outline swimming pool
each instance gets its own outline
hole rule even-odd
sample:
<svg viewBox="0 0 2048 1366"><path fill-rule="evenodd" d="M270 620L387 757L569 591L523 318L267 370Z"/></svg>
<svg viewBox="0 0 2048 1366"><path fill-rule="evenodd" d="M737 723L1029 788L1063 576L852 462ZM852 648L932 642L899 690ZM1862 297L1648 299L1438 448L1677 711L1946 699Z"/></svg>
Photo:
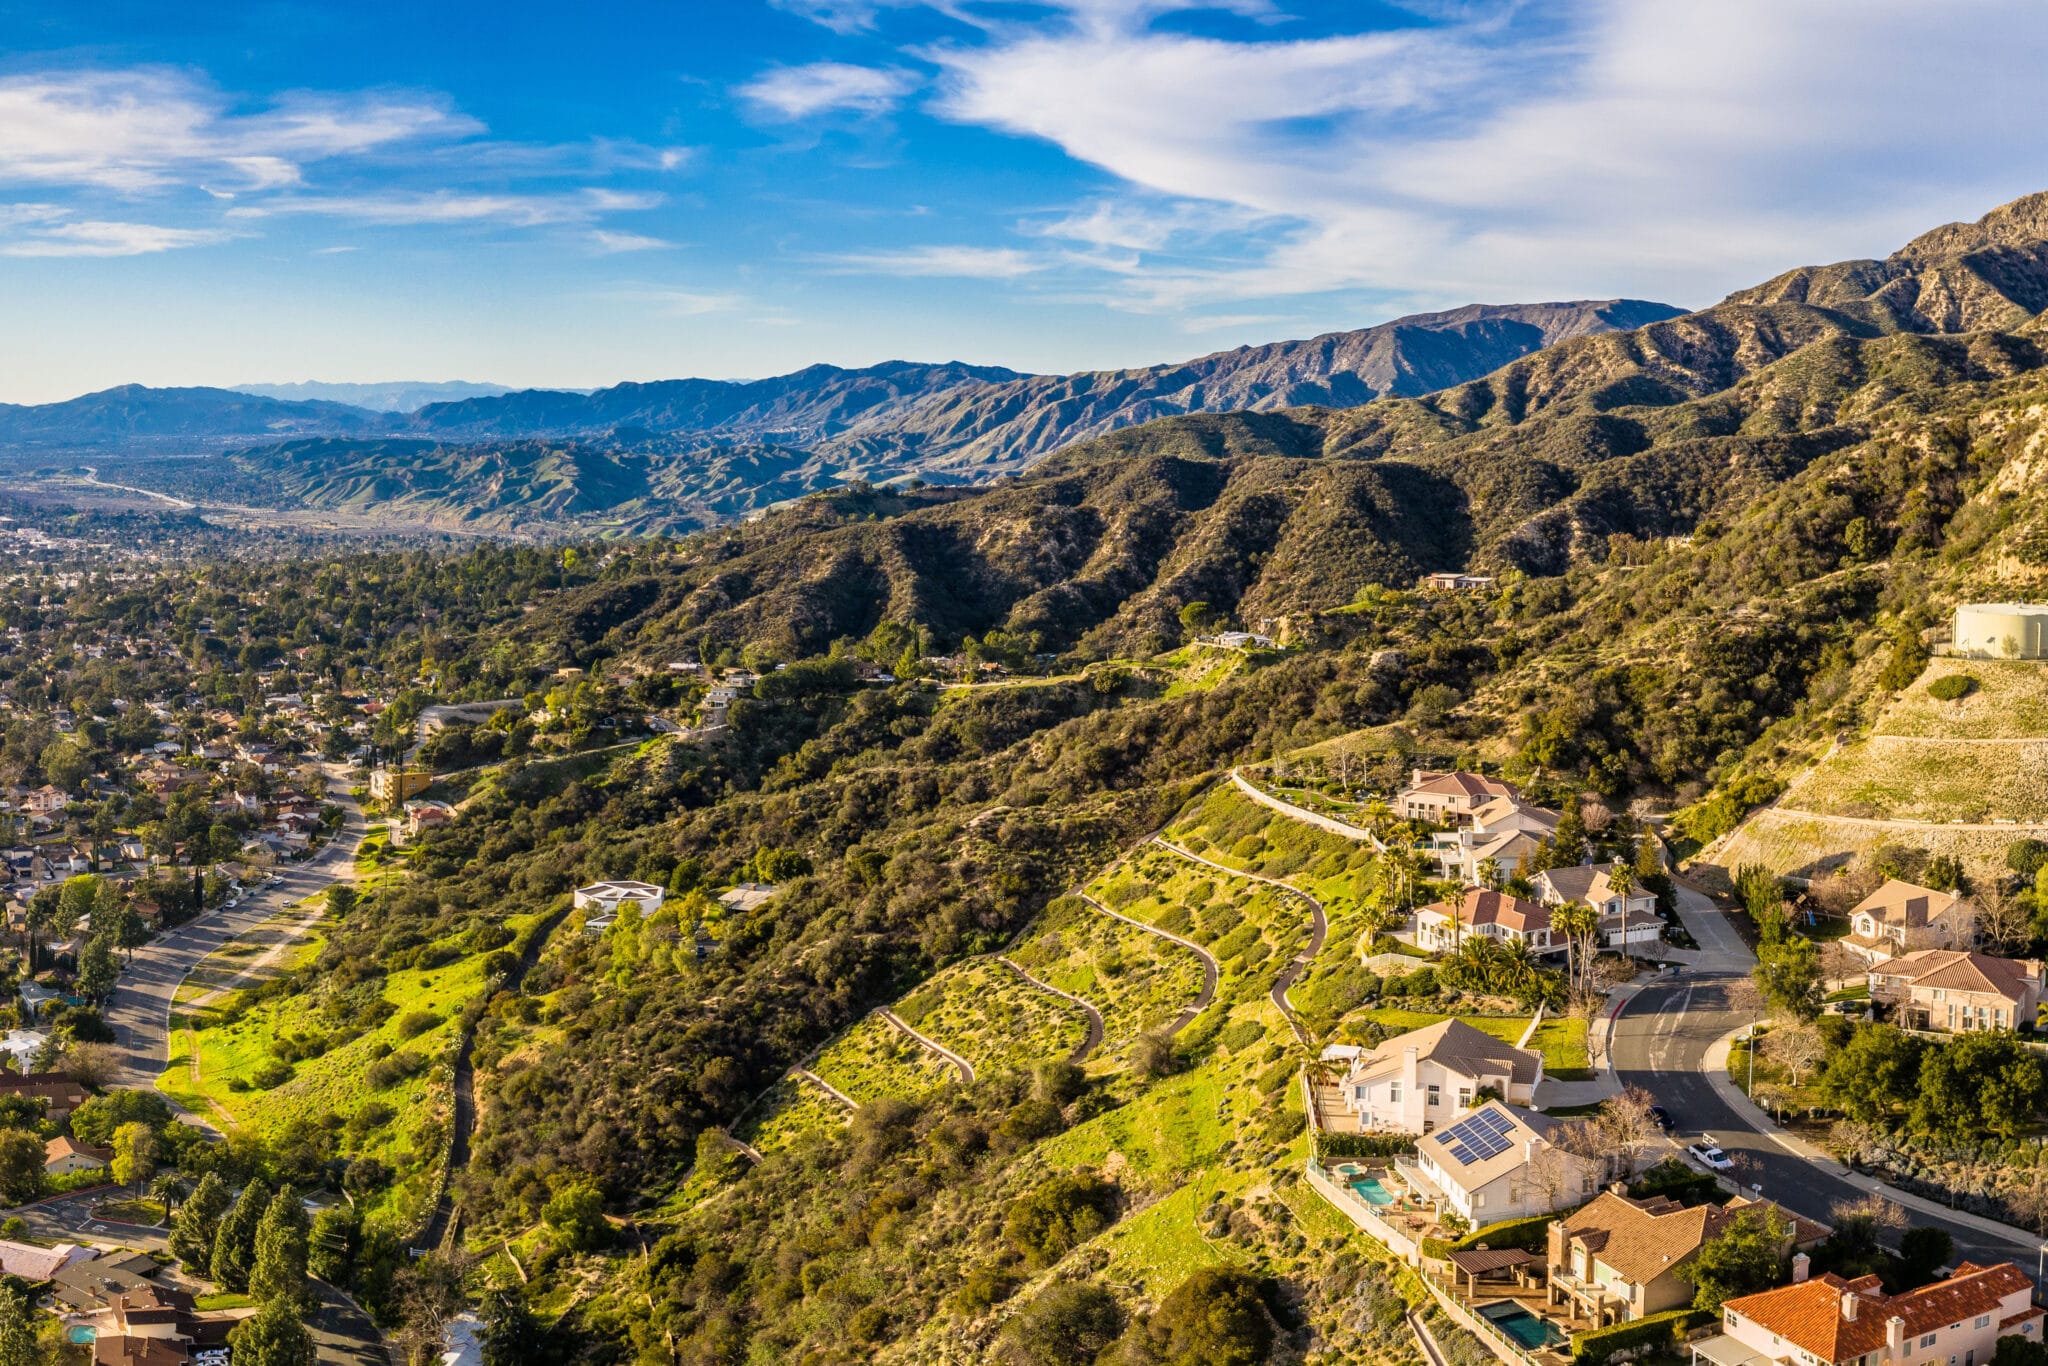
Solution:
<svg viewBox="0 0 2048 1366"><path fill-rule="evenodd" d="M77 1324L70 1327L67 1335L70 1342L76 1345L92 1345L96 1340L96 1329L89 1325Z"/></svg>
<svg viewBox="0 0 2048 1366"><path fill-rule="evenodd" d="M1565 1343L1566 1337L1552 1325L1512 1300L1480 1307L1478 1312L1501 1329L1511 1338L1525 1348L1534 1351Z"/></svg>
<svg viewBox="0 0 2048 1366"><path fill-rule="evenodd" d="M1351 1188L1368 1203L1375 1206L1388 1206L1395 1202L1396 1197L1383 1186L1375 1177L1363 1177L1351 1181Z"/></svg>

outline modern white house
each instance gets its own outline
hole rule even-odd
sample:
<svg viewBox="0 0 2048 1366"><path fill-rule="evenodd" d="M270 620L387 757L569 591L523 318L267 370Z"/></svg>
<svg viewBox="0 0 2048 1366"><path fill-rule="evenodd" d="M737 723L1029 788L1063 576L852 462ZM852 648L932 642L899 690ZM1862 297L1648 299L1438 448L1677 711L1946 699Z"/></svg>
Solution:
<svg viewBox="0 0 2048 1366"><path fill-rule="evenodd" d="M613 923L622 905L631 903L644 917L661 907L666 895L666 889L654 884L635 880L615 880L595 883L576 889L573 895L573 908L593 912L585 921L587 929L602 931Z"/></svg>
<svg viewBox="0 0 2048 1366"><path fill-rule="evenodd" d="M1522 802L1511 796L1499 796L1471 810L1468 825L1431 834L1427 850L1436 863L1440 876L1474 884L1486 882L1484 867L1491 862L1504 877L1517 875L1535 855L1544 840L1554 837L1560 818L1557 813Z"/></svg>
<svg viewBox="0 0 2048 1366"><path fill-rule="evenodd" d="M1553 1145L1548 1137L1555 1123L1541 1114L1489 1100L1461 1119L1417 1140L1415 1160L1399 1160L1395 1168L1416 1194L1437 1202L1440 1212L1452 1210L1474 1227L1503 1220L1547 1213L1583 1203L1597 1188L1601 1173L1597 1160L1575 1155Z"/></svg>
<svg viewBox="0 0 2048 1366"><path fill-rule="evenodd" d="M1323 1050L1322 1059L1345 1067L1337 1088L1345 1116L1355 1130L1426 1134L1455 1122L1478 1104L1481 1090L1493 1092L1511 1104L1529 1105L1543 1076L1542 1053L1509 1045L1460 1020L1452 1019L1388 1039L1370 1052L1354 1045L1333 1045Z"/></svg>
<svg viewBox="0 0 2048 1366"><path fill-rule="evenodd" d="M2010 1262L1987 1267L1965 1262L1948 1278L1894 1295L1885 1294L1876 1274L1849 1280L1830 1273L1725 1302L1721 1334L1692 1343L1693 1362L1722 1366L1956 1366L1987 1366L2001 1337L2016 1336L2038 1345L2042 1340L2043 1310L2032 1303L2034 1284L2022 1269ZM1804 1269L1795 1258L1795 1277Z"/></svg>
<svg viewBox="0 0 2048 1366"><path fill-rule="evenodd" d="M1481 937L1524 946L1534 955L1565 953L1569 945L1551 931L1551 908L1539 903L1481 887L1467 887L1456 902L1438 902L1422 907L1415 913L1417 947L1440 952L1454 952L1466 938Z"/></svg>
<svg viewBox="0 0 2048 1366"><path fill-rule="evenodd" d="M1552 909L1574 903L1590 905L1600 916L1600 946L1619 951L1645 951L1662 941L1663 923L1656 913L1656 895L1637 886L1624 893L1614 885L1613 878L1620 864L1608 863L1555 868L1539 872L1531 881L1539 899Z"/></svg>

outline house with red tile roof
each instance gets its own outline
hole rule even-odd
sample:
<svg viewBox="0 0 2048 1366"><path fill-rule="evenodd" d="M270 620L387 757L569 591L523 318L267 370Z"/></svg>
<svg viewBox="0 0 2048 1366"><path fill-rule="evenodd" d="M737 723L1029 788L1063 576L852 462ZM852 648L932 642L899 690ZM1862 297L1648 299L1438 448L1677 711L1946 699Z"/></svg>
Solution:
<svg viewBox="0 0 2048 1366"><path fill-rule="evenodd" d="M1989 1029L2008 1029L2036 1021L2043 998L2043 965L2040 961L2007 959L1981 953L1929 948L1876 962L1867 974L1873 998L1894 1007L1898 1023L1907 1028L1956 1032Z"/></svg>
<svg viewBox="0 0 2048 1366"><path fill-rule="evenodd" d="M1437 902L1420 908L1416 914L1416 940L1418 947L1435 951L1453 951L1467 938L1478 936L1522 945L1535 955L1562 953L1568 947L1563 938L1552 934L1550 908L1536 902L1477 886L1466 888L1457 902Z"/></svg>
<svg viewBox="0 0 2048 1366"><path fill-rule="evenodd" d="M1694 1360L1717 1366L1944 1366L1986 1366L2000 1337L2017 1336L2040 1343L2043 1311L2033 1304L2033 1281L2011 1262L1987 1267L1965 1263L1946 1279L1894 1295L1885 1294L1875 1274L1850 1281L1832 1273L1725 1302L1721 1334L1692 1344Z"/></svg>
<svg viewBox="0 0 2048 1366"><path fill-rule="evenodd" d="M1520 797L1513 784L1467 772L1440 772L1416 769L1412 771L1410 785L1397 794L1392 804L1402 820L1425 820L1440 825L1461 825L1469 823L1473 811L1501 797Z"/></svg>
<svg viewBox="0 0 2048 1366"><path fill-rule="evenodd" d="M1889 880L1850 910L1851 933L1840 942L1873 963L1893 956L1931 948L1969 949L1974 942L1974 909L1968 901L1951 892L1923 887L1894 878Z"/></svg>

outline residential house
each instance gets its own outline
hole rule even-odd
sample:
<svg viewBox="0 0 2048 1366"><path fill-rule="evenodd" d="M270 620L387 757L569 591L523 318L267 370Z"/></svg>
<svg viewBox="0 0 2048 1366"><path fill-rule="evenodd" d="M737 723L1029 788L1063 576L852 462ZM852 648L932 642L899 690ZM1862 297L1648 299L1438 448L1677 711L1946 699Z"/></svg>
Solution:
<svg viewBox="0 0 2048 1366"><path fill-rule="evenodd" d="M0 1240L0 1272L33 1283L46 1282L66 1267L94 1259L99 1254L92 1248L63 1242L49 1247L8 1240Z"/></svg>
<svg viewBox="0 0 2048 1366"><path fill-rule="evenodd" d="M1400 819L1425 821L1440 825L1469 825L1473 811L1501 797L1517 798L1520 794L1510 783L1467 772L1440 772L1417 769L1412 771L1411 784L1396 795L1393 805Z"/></svg>
<svg viewBox="0 0 2048 1366"><path fill-rule="evenodd" d="M1685 1206L1665 1196L1631 1200L1618 1185L1550 1225L1547 1238L1548 1304L1562 1306L1600 1326L1689 1306L1696 1292L1684 1273L1704 1245L1728 1227L1742 1211L1762 1203L1788 1222L1787 1252L1816 1245L1830 1231L1822 1225L1795 1217L1771 1204L1739 1197L1725 1205Z"/></svg>
<svg viewBox="0 0 2048 1366"><path fill-rule="evenodd" d="M1540 1114L1489 1099L1460 1120L1417 1139L1415 1161L1397 1163L1397 1170L1416 1192L1455 1212L1473 1226L1542 1214L1582 1202L1598 1186L1602 1165L1596 1160L1569 1153L1551 1143L1550 1134L1557 1123Z"/></svg>
<svg viewBox="0 0 2048 1366"><path fill-rule="evenodd" d="M614 922L621 906L629 903L637 907L642 916L650 914L661 906L667 891L656 884L631 880L614 880L596 883L576 889L573 895L573 908L594 912L585 922L587 929L600 932L609 928Z"/></svg>
<svg viewBox="0 0 2048 1366"><path fill-rule="evenodd" d="M105 1169L112 1158L110 1151L79 1143L66 1134L46 1140L44 1169L49 1175L64 1175L82 1171Z"/></svg>
<svg viewBox="0 0 2048 1366"><path fill-rule="evenodd" d="M1394 1037L1368 1052L1355 1046L1335 1045L1325 1049L1322 1058L1347 1065L1338 1091L1356 1130L1426 1134L1455 1121L1472 1108L1481 1090L1490 1090L1511 1104L1528 1105L1543 1074L1541 1052L1514 1047L1460 1020L1451 1019Z"/></svg>
<svg viewBox="0 0 2048 1366"><path fill-rule="evenodd" d="M1882 1366L1901 1362L1920 1366L1986 1366L2000 1337L2017 1336L2035 1345L2041 1344L2043 1311L2032 1303L2034 1286L2023 1270L2009 1262L1987 1267L1965 1262L1948 1278L1892 1296L1885 1293L1876 1274L1848 1280L1832 1273L1799 1280L1797 1260L1793 1284L1726 1301L1722 1311L1722 1333L1692 1344L1694 1360L1723 1366Z"/></svg>
<svg viewBox="0 0 2048 1366"><path fill-rule="evenodd" d="M1544 955L1565 952L1567 943L1551 934L1550 907L1501 892L1475 886L1466 888L1457 902L1437 902L1420 908L1415 915L1417 946L1434 951L1454 951L1465 938L1477 936L1526 947L1533 954Z"/></svg>
<svg viewBox="0 0 2048 1366"><path fill-rule="evenodd" d="M454 820L455 812L453 807L446 803L427 800L415 800L404 803L408 834L416 836L426 830L443 828Z"/></svg>
<svg viewBox="0 0 2048 1366"><path fill-rule="evenodd" d="M1897 1022L1906 1028L1957 1031L2007 1029L2036 1022L2043 997L2043 963L2032 960L2016 960L1952 949L1925 949L1873 962L1867 976L1873 998L1895 1008Z"/></svg>
<svg viewBox="0 0 2048 1366"><path fill-rule="evenodd" d="M1268 635L1239 631L1227 631L1219 634L1216 638L1216 644L1224 648L1239 649L1252 648L1277 649L1276 641Z"/></svg>
<svg viewBox="0 0 2048 1366"><path fill-rule="evenodd" d="M68 795L51 785L46 784L29 793L24 803L25 809L34 814L52 814L63 810L70 804Z"/></svg>
<svg viewBox="0 0 2048 1366"><path fill-rule="evenodd" d="M123 1295L147 1295L160 1292L152 1279L161 1267L141 1252L100 1256L67 1264L50 1277L52 1294L65 1304L88 1313L109 1309Z"/></svg>
<svg viewBox="0 0 2048 1366"><path fill-rule="evenodd" d="M405 800L432 785L434 779L432 772L378 768L371 773L370 792L373 799L385 807L397 807Z"/></svg>
<svg viewBox="0 0 2048 1366"><path fill-rule="evenodd" d="M1548 869L1536 874L1532 881L1539 899L1552 908L1579 902L1590 906L1600 915L1599 934L1601 947L1620 951L1641 950L1656 946L1662 939L1663 923L1656 913L1656 895L1637 886L1625 892L1615 886L1614 879L1621 864L1607 863Z"/></svg>
<svg viewBox="0 0 2048 1366"><path fill-rule="evenodd" d="M44 1101L50 1118L63 1119L89 1098L89 1093L83 1085L62 1072L18 1074L0 1073L0 1096L26 1096Z"/></svg>
<svg viewBox="0 0 2048 1366"><path fill-rule="evenodd" d="M717 899L720 905L731 911L740 912L750 912L764 905L779 893L779 885L754 882L743 882L718 894Z"/></svg>
<svg viewBox="0 0 2048 1366"><path fill-rule="evenodd" d="M1434 591L1485 591L1491 589L1496 581L1493 577L1451 572L1438 572L1427 575L1423 582L1425 587Z"/></svg>
<svg viewBox="0 0 2048 1366"><path fill-rule="evenodd" d="M111 1332L104 1328L95 1341L95 1366L165 1366L169 1363L226 1361L226 1336L239 1320L225 1315L195 1314L192 1296L181 1290L150 1284L114 1297L109 1305Z"/></svg>
<svg viewBox="0 0 2048 1366"><path fill-rule="evenodd" d="M1498 797L1472 810L1468 824L1453 830L1436 832L1430 836L1429 849L1441 876L1474 884L1486 882L1485 865L1492 864L1504 876L1514 876L1528 865L1544 841L1553 837L1560 819L1557 813L1507 797Z"/></svg>
<svg viewBox="0 0 2048 1366"><path fill-rule="evenodd" d="M1967 901L1953 893L1924 887L1892 878L1850 910L1851 932L1842 942L1870 962L1929 948L1968 949L1974 945L1974 911Z"/></svg>

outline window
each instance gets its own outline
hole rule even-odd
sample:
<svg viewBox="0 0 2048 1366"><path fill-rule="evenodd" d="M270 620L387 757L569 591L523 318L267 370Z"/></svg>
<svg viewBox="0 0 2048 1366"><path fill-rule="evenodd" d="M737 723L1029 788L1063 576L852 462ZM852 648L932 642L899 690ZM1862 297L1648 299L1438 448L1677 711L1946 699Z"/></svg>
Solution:
<svg viewBox="0 0 2048 1366"><path fill-rule="evenodd" d="M1436 1084L1427 1084L1426 1089L1426 1103L1430 1108L1438 1107L1441 1103L1440 1086Z"/></svg>
<svg viewBox="0 0 2048 1366"><path fill-rule="evenodd" d="M1991 1324L1991 1319L1989 1315L1984 1315L1977 1318L1974 1326L1978 1329L1982 1329L1987 1327Z"/></svg>
<svg viewBox="0 0 2048 1366"><path fill-rule="evenodd" d="M1934 1347L1936 1340L1936 1334L1930 1333L1925 1335L1920 1339L1919 1346L1924 1349Z"/></svg>
<svg viewBox="0 0 2048 1366"><path fill-rule="evenodd" d="M1484 1194L1481 1192L1474 1195L1472 1199L1472 1208L1477 1209L1484 1207Z"/></svg>
<svg viewBox="0 0 2048 1366"><path fill-rule="evenodd" d="M1457 1092L1458 1104L1461 1108L1470 1108L1473 1098L1473 1090L1469 1087L1461 1087Z"/></svg>
<svg viewBox="0 0 2048 1366"><path fill-rule="evenodd" d="M1402 1099L1402 1090L1400 1082L1393 1082L1389 1084L1388 1097L1390 1103L1399 1104Z"/></svg>

